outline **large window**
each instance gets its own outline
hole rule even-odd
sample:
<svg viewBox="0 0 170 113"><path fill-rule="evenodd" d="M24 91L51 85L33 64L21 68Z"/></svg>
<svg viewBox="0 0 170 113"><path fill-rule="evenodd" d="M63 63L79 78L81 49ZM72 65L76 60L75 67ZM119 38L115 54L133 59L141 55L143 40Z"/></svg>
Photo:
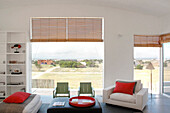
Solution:
<svg viewBox="0 0 170 113"><path fill-rule="evenodd" d="M152 74L152 93L159 93L159 74L160 64L159 66L160 60L159 61L160 57L160 48L158 47L134 47L134 79L137 80L141 80L142 84L143 82L143 87L148 88L149 88L149 92L151 92L151 72ZM154 69L149 68L151 69L146 68L151 64L153 65Z"/></svg>
<svg viewBox="0 0 170 113"><path fill-rule="evenodd" d="M31 19L31 34L32 50L32 82L33 92L48 95L52 95L52 89L56 86L57 82L69 82L69 86L71 90L75 89L77 90L80 85L80 82L91 82L93 87L93 88L102 90L103 86L103 81L102 77L103 73L103 41L104 34L103 29L104 28L103 23L103 18L99 17L40 17L35 17ZM44 88L44 91L40 90L40 88Z"/></svg>
<svg viewBox="0 0 170 113"><path fill-rule="evenodd" d="M46 43L41 42L37 43L32 43L32 89L33 93L35 93L43 95L52 95L52 91L56 85L57 82L68 82L69 84L70 90L74 93L70 93L75 95L74 90L76 93L80 85L80 82L91 82L93 87L96 91L97 95L101 95L101 90L103 87L103 62L104 50L104 46L103 42L54 42Z"/></svg>

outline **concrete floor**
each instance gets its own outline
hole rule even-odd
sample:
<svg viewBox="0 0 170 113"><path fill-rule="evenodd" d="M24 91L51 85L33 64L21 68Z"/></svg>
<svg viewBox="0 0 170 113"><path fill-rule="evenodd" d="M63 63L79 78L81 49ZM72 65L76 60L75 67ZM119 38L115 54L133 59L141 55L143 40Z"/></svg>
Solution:
<svg viewBox="0 0 170 113"><path fill-rule="evenodd" d="M104 113L170 113L170 97L168 97L164 95L152 95L152 99L150 95L149 96L148 102L146 106L143 111L136 110L122 107L113 105L108 105L102 102L102 96L100 95L96 95L96 97L101 104L103 112ZM38 113L46 113L48 106L53 99L52 95L41 95L41 99L43 104ZM73 91L72 94L76 94L77 93Z"/></svg>

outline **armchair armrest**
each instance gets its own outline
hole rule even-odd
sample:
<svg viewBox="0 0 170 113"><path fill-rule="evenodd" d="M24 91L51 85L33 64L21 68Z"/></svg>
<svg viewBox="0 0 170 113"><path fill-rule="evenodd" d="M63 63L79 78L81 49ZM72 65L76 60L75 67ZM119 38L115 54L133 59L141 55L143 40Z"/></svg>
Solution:
<svg viewBox="0 0 170 113"><path fill-rule="evenodd" d="M95 91L93 87L92 88L92 96L95 97Z"/></svg>
<svg viewBox="0 0 170 113"><path fill-rule="evenodd" d="M53 99L55 96L56 93L57 95L56 88L54 88L53 93Z"/></svg>
<svg viewBox="0 0 170 113"><path fill-rule="evenodd" d="M148 89L146 88L142 88L136 95L136 103L137 105L140 109L141 110L144 108L147 103L148 99Z"/></svg>
<svg viewBox="0 0 170 113"><path fill-rule="evenodd" d="M109 87L105 88L104 87L103 94L103 102L107 102L105 101L110 98L110 96L113 91L115 87L115 85Z"/></svg>
<svg viewBox="0 0 170 113"><path fill-rule="evenodd" d="M78 96L80 96L80 86L78 89Z"/></svg>
<svg viewBox="0 0 170 113"><path fill-rule="evenodd" d="M68 86L68 96L70 99L70 88Z"/></svg>
<svg viewBox="0 0 170 113"><path fill-rule="evenodd" d="M70 88L68 86L68 92L70 92Z"/></svg>

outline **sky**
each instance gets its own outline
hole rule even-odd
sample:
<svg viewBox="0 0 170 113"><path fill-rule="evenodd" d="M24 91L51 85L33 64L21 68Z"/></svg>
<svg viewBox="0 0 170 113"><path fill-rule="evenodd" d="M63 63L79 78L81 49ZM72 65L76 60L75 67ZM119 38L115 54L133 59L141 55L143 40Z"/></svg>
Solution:
<svg viewBox="0 0 170 113"><path fill-rule="evenodd" d="M102 42L48 42L42 43L38 42L40 43L32 43L32 58L33 60L42 59L103 59L104 55L104 43Z"/></svg>
<svg viewBox="0 0 170 113"><path fill-rule="evenodd" d="M164 58L166 59L170 59L170 43L165 43L164 46Z"/></svg>
<svg viewBox="0 0 170 113"><path fill-rule="evenodd" d="M160 54L159 55L160 51L160 48L158 47L152 48L154 47L135 47L134 50L134 59L148 59L152 58L156 59L154 58L158 59Z"/></svg>
<svg viewBox="0 0 170 113"><path fill-rule="evenodd" d="M104 57L104 43L102 42L52 42L46 43L48 42L43 43L37 42L39 43L32 43L32 58L33 60L42 59L103 59ZM134 51L134 59L159 59L160 53L160 48L158 47L152 48L154 47L135 47L133 51ZM166 43L165 45L164 43L164 57L168 59L170 58L170 43Z"/></svg>
<svg viewBox="0 0 170 113"><path fill-rule="evenodd" d="M135 47L134 50L134 59L153 59L154 58L159 59L160 53L160 48L158 47ZM166 43L162 46L165 46L163 47L164 49L164 58L166 59L170 59L170 43Z"/></svg>

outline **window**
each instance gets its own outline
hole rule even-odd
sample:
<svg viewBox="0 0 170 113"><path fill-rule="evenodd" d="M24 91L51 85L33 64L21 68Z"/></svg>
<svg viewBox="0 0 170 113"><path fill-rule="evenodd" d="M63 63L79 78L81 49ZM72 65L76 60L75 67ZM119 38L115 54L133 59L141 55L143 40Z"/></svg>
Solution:
<svg viewBox="0 0 170 113"><path fill-rule="evenodd" d="M150 80L150 91L152 91L152 77L153 79L152 74L154 74L153 70L157 70L157 65L155 69L153 63L156 62L154 63L158 62L155 60L158 59L154 56L159 56L159 60L161 60L160 65L160 69L161 73L159 75L162 80L163 81L159 81L162 86L158 85L159 89L161 87L162 87L162 91L160 91L169 95L170 90L169 85L170 87L169 78L169 71L168 67L169 61L169 56L168 52L169 50L170 34L168 33L169 34L153 35L135 35L134 38L134 44L135 48L134 50L134 54L136 54L134 64L135 69L135 73L134 77L137 78L138 78L141 73L141 77L142 75L144 80L142 81L145 82L149 81L147 79L147 78L144 79L144 75L146 75L146 71L143 70L143 69L146 64L146 62L142 62L144 61L142 60L146 59L148 60L147 62L148 63L149 62L149 65L147 64L148 66L146 66L146 69L150 69L151 73ZM160 77L154 76L154 78L156 78L154 82L155 82L158 84L157 79ZM139 60L136 59L140 59L137 57L142 57L144 56L146 57ZM155 88L155 91L158 92L158 88ZM158 53L160 52L162 53L158 55L154 55ZM158 75L157 71L156 73L155 71L155 75ZM154 51L156 50L159 50L159 52ZM157 48L155 47L159 47L159 49ZM152 53L152 55L149 54ZM148 59L148 58L150 59L149 61ZM141 80L142 78L142 77L140 78ZM163 58L163 63L162 61ZM149 86L148 84L147 87ZM144 83L146 84L148 83Z"/></svg>
<svg viewBox="0 0 170 113"><path fill-rule="evenodd" d="M143 87L148 88L150 93L151 91L151 70L152 72L152 93L156 94L159 93L159 74L160 64L159 66L160 61L159 58L160 60L159 54L160 56L160 48L150 47L134 47L134 79L137 80L141 80L142 84L143 82ZM145 68L151 63L153 65L154 69L149 69Z"/></svg>
<svg viewBox="0 0 170 113"><path fill-rule="evenodd" d="M74 42L50 42L46 43L40 42L38 43L32 43L32 89L33 93L39 94L42 95L51 95L53 90L56 85L57 82L68 82L70 87L70 89L73 95L76 95L78 89L80 85L80 82L91 82L93 87L96 91L97 96L102 94L103 82L103 64L104 50L104 46L103 42L78 42L80 43Z"/></svg>
<svg viewBox="0 0 170 113"><path fill-rule="evenodd" d="M170 48L170 43L167 43L163 44L163 52L164 50L163 55L164 57L163 62L164 60L163 64L163 68L164 66L163 71L163 93L170 95L170 52L169 54Z"/></svg>
<svg viewBox="0 0 170 113"><path fill-rule="evenodd" d="M34 93L44 94L47 95L51 95L53 89L56 85L57 82L69 82L70 89L78 89L80 82L91 82L93 87L96 89L101 89L99 90L101 96L101 90L103 87L103 58L104 54L103 33L103 18L91 17L80 17L52 18L41 18L37 17L32 19L31 26L32 27L31 32L32 52L32 89ZM44 91L40 91L39 88L44 88Z"/></svg>

